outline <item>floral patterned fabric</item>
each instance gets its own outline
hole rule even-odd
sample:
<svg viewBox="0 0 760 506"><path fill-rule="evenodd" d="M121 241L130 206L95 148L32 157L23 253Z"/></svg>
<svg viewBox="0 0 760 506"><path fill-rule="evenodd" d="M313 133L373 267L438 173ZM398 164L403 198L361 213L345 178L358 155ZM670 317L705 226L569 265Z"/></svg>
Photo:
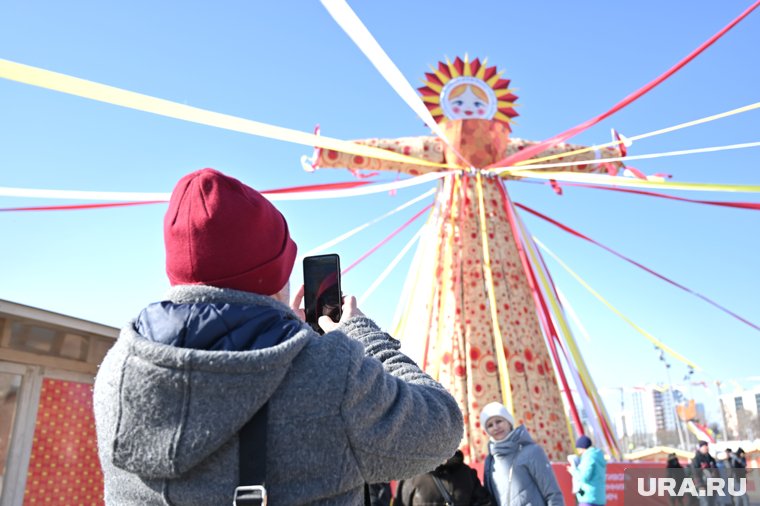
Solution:
<svg viewBox="0 0 760 506"><path fill-rule="evenodd" d="M407 317L402 320L397 339L425 337L421 344L423 368L442 383L456 398L464 414L465 434L461 448L468 462L485 460L488 438L480 426L479 415L481 408L490 402L511 398L515 423L524 424L552 460L563 460L573 447L552 360L542 333L532 291L523 266L507 212L508 196L501 177L482 177L483 224L477 179L474 175L455 174L445 177L438 193L436 206L420 245L422 253L410 272L416 278L412 284ZM416 137L393 139L372 139L358 142L433 161L482 168L536 142L510 138L508 129L498 122L483 120L448 121L443 125L453 148L434 137ZM370 159L328 150L319 153L318 167L342 167L354 170L386 170L415 175L443 169ZM552 162L591 160L621 156L618 148L606 148L598 152L589 152L558 158ZM605 166L583 164L563 169L582 172L607 171ZM559 144L539 156L577 150L580 146ZM608 164L616 170L622 163Z"/></svg>
<svg viewBox="0 0 760 506"><path fill-rule="evenodd" d="M451 142L473 167L480 168L504 158L538 142L508 137L508 129L500 123L486 120L447 121L443 126ZM440 163L446 162L462 166L467 166L442 140L433 136L405 137L395 139L368 139L355 141L358 143L380 148L429 161ZM414 176L433 171L444 171L449 169L380 160L329 150L320 150L316 164L320 168L348 168L353 170L386 171L399 172ZM580 161L592 161L598 158L621 157L621 151L616 147L607 147L600 150L561 157L550 161L552 163ZM560 170L574 172L604 172L608 170L603 164L580 164L573 166L547 170ZM574 151L584 146L560 143L538 155L541 157ZM619 162L610 162L610 169L617 171L623 164Z"/></svg>

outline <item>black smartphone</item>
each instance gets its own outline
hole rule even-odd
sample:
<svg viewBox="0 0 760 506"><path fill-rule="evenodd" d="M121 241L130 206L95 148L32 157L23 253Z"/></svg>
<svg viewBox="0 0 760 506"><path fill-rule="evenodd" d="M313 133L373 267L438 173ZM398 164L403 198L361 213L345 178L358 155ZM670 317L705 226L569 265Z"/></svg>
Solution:
<svg viewBox="0 0 760 506"><path fill-rule="evenodd" d="M334 321L339 321L342 313L342 298L340 278L340 262L338 254L329 254L306 257L303 260L304 292L304 307L306 320L316 332L324 333L318 323L319 316L327 315Z"/></svg>

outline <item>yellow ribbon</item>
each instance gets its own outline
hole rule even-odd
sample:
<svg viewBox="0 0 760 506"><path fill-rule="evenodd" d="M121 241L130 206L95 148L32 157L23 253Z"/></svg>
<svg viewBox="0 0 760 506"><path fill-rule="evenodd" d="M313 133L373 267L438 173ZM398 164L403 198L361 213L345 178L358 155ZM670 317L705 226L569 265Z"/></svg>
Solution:
<svg viewBox="0 0 760 506"><path fill-rule="evenodd" d="M421 238L419 248L413 262L414 279L408 277L402 294L399 301L404 307L398 319L394 329L393 335L399 338L403 338L407 333L406 329L413 306L411 301L416 300L417 289L420 287L420 277L422 270L419 266L428 257L427 253L437 244L435 233L430 233L425 237ZM439 218L441 205L440 200L436 200L436 204L431 212L428 216L424 227L429 231L434 231L439 229L437 222ZM428 316L432 310L436 292L434 283L430 283L428 301ZM430 337L429 328L425 327L425 342L422 349L424 355L429 345Z"/></svg>
<svg viewBox="0 0 760 506"><path fill-rule="evenodd" d="M600 399L597 394L597 390L576 343L560 305L548 280L548 276L544 270L534 246L531 242L524 225L511 202L513 215L516 219L521 235L522 242L525 246L547 299L551 308L553 320L558 324L572 357L582 385L590 401L598 419L603 419L609 428L611 426L608 416ZM622 454L617 445L617 441L611 441L605 437L612 452L617 452L619 458ZM568 423L571 441L573 438L572 431ZM561 363L556 365L561 368Z"/></svg>
<svg viewBox="0 0 760 506"><path fill-rule="evenodd" d="M432 221L430 230L432 231L422 243L423 250L417 260L415 282L410 288L411 295L409 300L414 300L416 292L420 285L419 279L422 272L419 263L423 262L428 258L427 252L438 251L434 258L438 260L440 266L441 252L441 242L438 235L443 228L443 223L445 212L445 207L450 202L441 200L440 196L446 191L446 185L453 184L453 178L445 178L443 188L438 192L436 205L428 217ZM425 342L423 348L423 355L428 358L422 362L426 372L437 381L439 372L440 360L435 360L432 356L440 347L440 331L434 336L436 341L431 344L431 330L433 314L437 311L440 294L440 286L434 280L428 284L429 293L427 305L427 323L424 329L425 335ZM408 303L402 319L397 328L397 331L405 330L411 314L412 305ZM437 264L432 271L437 273Z"/></svg>
<svg viewBox="0 0 760 506"><path fill-rule="evenodd" d="M676 182L653 181L634 178L570 172L546 172L515 170L510 169L509 174L516 177L541 179L571 182L578 182L591 184L612 185L624 187L657 188L672 190L733 192L760 193L760 185L717 184L711 183Z"/></svg>
<svg viewBox="0 0 760 506"><path fill-rule="evenodd" d="M418 165L443 168L460 168L452 165L433 162L374 147L324 136L316 135L198 108L74 77L59 73L0 59L0 77L10 80L110 104L204 125L292 143L338 151L383 160Z"/></svg>
<svg viewBox="0 0 760 506"><path fill-rule="evenodd" d="M617 315L648 340L653 343L656 347L669 355L673 358L691 367L696 371L700 371L702 369L693 362L666 345L661 341L635 323L605 299L555 254L544 245L537 238L533 237L533 239L538 245L543 250L549 255L590 293Z"/></svg>
<svg viewBox="0 0 760 506"><path fill-rule="evenodd" d="M455 230L452 226L444 227L445 214L441 218L441 226L439 230L444 231L448 230L445 238L441 242L442 253L439 257L442 262L441 274L437 282L438 295L436 339L435 350L438 358L435 365L436 379L440 377L440 366L443 362L443 357L448 348L444 346L444 337L452 336L452 333L444 331L444 316L448 295L454 291L450 273L453 265L453 250ZM449 199L447 203L448 219L453 223L456 207L459 202L456 196L461 179L457 174L447 182L452 185ZM452 345L451 350L450 371L453 369L454 354ZM454 377L453 371L449 376ZM451 283L451 290L448 289Z"/></svg>
<svg viewBox="0 0 760 506"><path fill-rule="evenodd" d="M714 115L699 119L686 122L647 133L609 142L575 150L517 162L514 166L520 166L533 164L573 155L580 154L635 141L650 137L667 133L689 127L705 123L760 108L760 101L752 104Z"/></svg>
<svg viewBox="0 0 760 506"><path fill-rule="evenodd" d="M555 169L562 167L572 167L580 165L598 165L606 163L619 162L627 162L635 160L652 159L657 159L667 157L695 154L717 152L722 151L760 147L760 141L728 145L707 147L684 150L636 155L631 156L605 157L593 160L572 161L541 164L526 165L521 167L522 171L533 170ZM498 168L488 169L488 173L497 173L501 176L512 173L515 169L506 168Z"/></svg>
<svg viewBox="0 0 760 506"><path fill-rule="evenodd" d="M488 240L487 228L481 171L476 171L476 186L477 190L479 218L484 262L483 263L484 279L486 283L489 299L489 303L495 342L495 349L501 385L503 403L510 412L514 412L509 373L504 350L504 342L499 323L497 310L498 305L493 282L493 277Z"/></svg>

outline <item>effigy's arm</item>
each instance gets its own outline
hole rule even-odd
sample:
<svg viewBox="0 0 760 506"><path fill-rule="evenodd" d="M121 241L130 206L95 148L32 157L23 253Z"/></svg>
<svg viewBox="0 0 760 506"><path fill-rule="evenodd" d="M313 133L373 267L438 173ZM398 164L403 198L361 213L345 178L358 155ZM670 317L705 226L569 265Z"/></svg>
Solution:
<svg viewBox="0 0 760 506"><path fill-rule="evenodd" d="M447 170L443 168L412 164L366 157L332 150L322 149L317 153L314 168L346 168L350 170L387 171L400 172L415 176L425 173ZM424 136L422 137L407 137L392 139L369 139L354 141L357 143L379 148L436 163L445 163L443 142L435 136Z"/></svg>
<svg viewBox="0 0 760 506"><path fill-rule="evenodd" d="M321 149L317 151L313 168L345 168L350 170L385 171L399 172L414 176L426 173L447 170L446 168L372 158L338 151ZM453 163L446 157L446 147L442 140L434 136L419 136L383 139L376 138L360 140L354 142L378 148L435 163ZM587 162L605 158L616 158L624 155L619 147L605 147L597 150L566 155L548 161L547 163L570 162ZM485 145L491 145L495 160L503 158L539 142L515 138L508 138L494 145L494 138L490 142L486 141ZM615 173L625 165L618 161L604 164L581 163L565 167L556 167L536 170L579 172L610 172ZM585 147L566 143L559 143L533 158L538 158L572 152ZM475 147L481 144L472 143Z"/></svg>
<svg viewBox="0 0 760 506"><path fill-rule="evenodd" d="M616 158L624 156L624 152L617 146L612 147L605 147L597 150L563 156L539 163L579 162L599 160L605 158ZM621 161L593 164L582 163L570 166L541 169L535 170L578 172L592 173L597 172L616 172L625 166ZM567 153L585 148L585 146L563 143L559 143L531 158L540 158ZM530 146L537 144L539 142L515 138L510 138L504 158ZM522 167L529 168L530 163Z"/></svg>

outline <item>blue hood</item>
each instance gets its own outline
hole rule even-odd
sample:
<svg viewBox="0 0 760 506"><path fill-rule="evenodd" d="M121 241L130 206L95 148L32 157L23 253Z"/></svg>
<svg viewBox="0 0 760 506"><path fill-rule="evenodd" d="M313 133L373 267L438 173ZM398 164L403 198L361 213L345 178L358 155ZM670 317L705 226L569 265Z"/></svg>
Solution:
<svg viewBox="0 0 760 506"><path fill-rule="evenodd" d="M303 349L311 343L316 334L285 305L271 298L233 290L199 286L179 286L172 289L167 300L147 306L134 321L124 329L108 356L122 358L119 366L109 365L105 360L100 371L116 367L111 385L117 399L108 402L115 421L106 437L112 449L112 464L147 479L175 478L197 465L231 441L243 426L276 392Z"/></svg>
<svg viewBox="0 0 760 506"><path fill-rule="evenodd" d="M136 331L145 338L151 341L176 347L214 351L244 351L268 348L276 345L288 339L301 329L302 323L290 315L274 307L259 305L249 305L214 302L186 303L175 303L168 300L148 305L140 314L134 324Z"/></svg>

